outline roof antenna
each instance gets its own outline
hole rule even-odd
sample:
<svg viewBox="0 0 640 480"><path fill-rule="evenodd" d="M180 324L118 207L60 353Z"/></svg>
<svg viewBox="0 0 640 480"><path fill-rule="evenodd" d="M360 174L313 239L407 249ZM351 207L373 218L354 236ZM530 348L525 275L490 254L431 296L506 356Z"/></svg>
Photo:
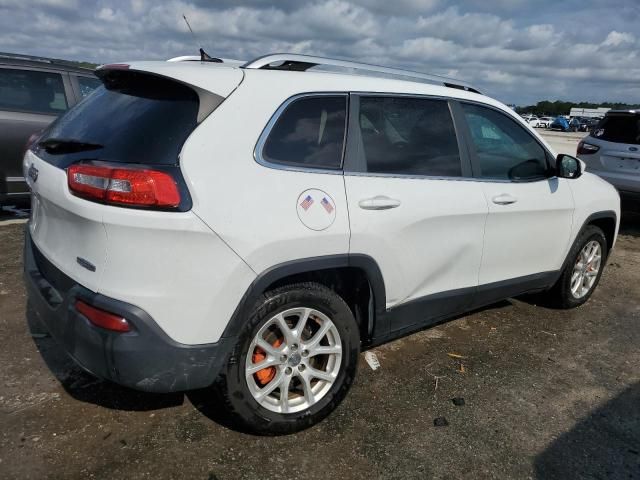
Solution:
<svg viewBox="0 0 640 480"><path fill-rule="evenodd" d="M185 14L183 14L183 18L188 28L197 44L199 44L200 62L206 62L223 63L222 59L212 57L207 54L202 47L202 44L198 40L189 23Z"/></svg>

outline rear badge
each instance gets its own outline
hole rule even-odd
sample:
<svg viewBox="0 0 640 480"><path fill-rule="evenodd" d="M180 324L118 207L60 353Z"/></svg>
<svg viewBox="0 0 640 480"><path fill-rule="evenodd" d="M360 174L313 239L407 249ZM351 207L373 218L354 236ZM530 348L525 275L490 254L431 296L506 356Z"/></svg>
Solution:
<svg viewBox="0 0 640 480"><path fill-rule="evenodd" d="M312 230L319 231L324 230L331 226L335 220L336 214L336 207L332 197L322 190L314 189L309 189L300 194L297 200L297 213L300 220L306 227Z"/></svg>
<svg viewBox="0 0 640 480"><path fill-rule="evenodd" d="M88 270L92 272L96 272L96 266L92 264L92 263L81 257L77 257L76 259L77 263Z"/></svg>

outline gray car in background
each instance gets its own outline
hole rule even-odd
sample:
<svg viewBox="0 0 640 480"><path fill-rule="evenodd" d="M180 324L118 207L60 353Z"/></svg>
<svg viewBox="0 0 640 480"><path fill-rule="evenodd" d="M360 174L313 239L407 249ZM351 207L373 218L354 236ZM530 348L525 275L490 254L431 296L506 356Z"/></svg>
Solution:
<svg viewBox="0 0 640 480"><path fill-rule="evenodd" d="M608 112L599 124L579 143L577 153L579 158L585 162L589 171L600 176L612 184L624 195L635 198L640 198L640 110L613 110Z"/></svg>
<svg viewBox="0 0 640 480"><path fill-rule="evenodd" d="M0 53L0 206L28 200L29 193L22 171L22 159L26 145L31 135L40 131L101 84L91 69L74 66L65 62L22 55Z"/></svg>

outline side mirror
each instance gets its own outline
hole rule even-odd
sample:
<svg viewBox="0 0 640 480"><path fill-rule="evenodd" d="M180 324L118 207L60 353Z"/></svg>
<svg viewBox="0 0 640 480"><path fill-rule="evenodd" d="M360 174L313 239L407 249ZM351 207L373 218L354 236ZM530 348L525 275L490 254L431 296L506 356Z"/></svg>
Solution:
<svg viewBox="0 0 640 480"><path fill-rule="evenodd" d="M575 179L581 176L582 172L581 165L580 161L574 157L566 154L558 154L556 161L556 173L559 178Z"/></svg>

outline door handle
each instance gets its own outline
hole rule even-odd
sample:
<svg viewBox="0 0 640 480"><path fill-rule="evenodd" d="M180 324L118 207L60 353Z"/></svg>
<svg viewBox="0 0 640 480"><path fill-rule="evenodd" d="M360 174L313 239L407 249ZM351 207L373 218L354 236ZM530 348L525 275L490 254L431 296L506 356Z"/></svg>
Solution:
<svg viewBox="0 0 640 480"><path fill-rule="evenodd" d="M359 203L360 208L367 210L384 210L398 207L401 203L400 200L395 199L384 196L377 196L375 197L361 200Z"/></svg>
<svg viewBox="0 0 640 480"><path fill-rule="evenodd" d="M517 198L509 194L499 194L501 195L494 196L492 199L493 203L500 205L507 205L512 204L517 202Z"/></svg>

